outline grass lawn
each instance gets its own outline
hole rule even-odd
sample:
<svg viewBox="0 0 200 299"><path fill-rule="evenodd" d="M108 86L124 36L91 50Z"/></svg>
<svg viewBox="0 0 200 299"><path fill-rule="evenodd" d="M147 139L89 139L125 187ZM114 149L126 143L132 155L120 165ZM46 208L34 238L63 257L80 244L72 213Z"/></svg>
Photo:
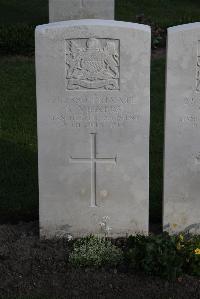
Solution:
<svg viewBox="0 0 200 299"><path fill-rule="evenodd" d="M191 22L200 21L200 0L116 0L116 17L118 20L131 21L135 21L137 15L141 15L144 14L145 18L148 18L159 26L163 27L167 27L179 24L187 23Z"/></svg>
<svg viewBox="0 0 200 299"><path fill-rule="evenodd" d="M48 0L0 0L0 24L12 24L19 23L36 24L40 24L47 23L48 21Z"/></svg>
<svg viewBox="0 0 200 299"><path fill-rule="evenodd" d="M42 296L24 296L20 297L22 296L18 297L19 296L15 297L11 296L12 297L0 297L0 299L60 299L60 297L54 297L44 296L46 297Z"/></svg>
<svg viewBox="0 0 200 299"><path fill-rule="evenodd" d="M165 89L165 58L160 58L152 61L151 76L151 119L150 142L150 222L162 222L162 200L163 178L163 162L164 122L164 111Z"/></svg>
<svg viewBox="0 0 200 299"><path fill-rule="evenodd" d="M31 219L36 217L38 206L37 168L36 112L34 63L32 59L22 58L0 58L0 78L1 102L0 117L1 121L0 126L0 154L1 160L0 183L0 222L10 219Z"/></svg>
<svg viewBox="0 0 200 299"><path fill-rule="evenodd" d="M39 296L40 297L36 296L32 297L33 296L23 296L17 297L19 296L15 297L11 296L13 297L1 297L1 299L48 299L50 298L46 297L41 296L43 297ZM52 298L51 296L51 299L60 299L55 297Z"/></svg>
<svg viewBox="0 0 200 299"><path fill-rule="evenodd" d="M11 219L12 220L26 219L29 220L37 218L38 214L38 197L37 164L37 146L36 123L35 75L34 68L34 61L32 58L10 57L10 58L0 58L0 75L1 105L0 114L1 124L0 147L1 164L0 181L0 216L1 222ZM158 59L153 61L152 65L151 94L152 92L151 111L151 119L152 123L151 132L151 163L150 167L151 175L150 201L151 209L151 221L161 220L162 181L162 154L163 132L163 114L164 92L164 71L165 59Z"/></svg>
<svg viewBox="0 0 200 299"><path fill-rule="evenodd" d="M136 15L144 14L146 17L150 17L151 20L161 26L169 26L177 24L185 23L189 22L200 21L200 0L116 0L116 20L132 21L136 21ZM0 0L0 24L26 23L31 24L40 24L48 22L48 0Z"/></svg>
<svg viewBox="0 0 200 299"><path fill-rule="evenodd" d="M23 296L17 297L19 296L15 297L11 296L12 297L0 297L0 299L60 299L59 297L51 297L49 298L49 296Z"/></svg>

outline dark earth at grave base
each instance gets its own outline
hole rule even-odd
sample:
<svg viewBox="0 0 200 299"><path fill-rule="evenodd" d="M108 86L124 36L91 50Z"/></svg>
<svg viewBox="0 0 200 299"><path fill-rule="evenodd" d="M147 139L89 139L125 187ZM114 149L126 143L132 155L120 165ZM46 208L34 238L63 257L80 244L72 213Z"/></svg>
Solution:
<svg viewBox="0 0 200 299"><path fill-rule="evenodd" d="M170 282L154 277L148 277L141 274L130 273L120 270L95 270L87 269L85 270L73 269L67 264L67 260L70 249L69 242L62 240L39 240L38 235L38 226L36 222L30 223L23 223L16 225L0 225L0 298L16 298L16 296L33 296L33 298L46 298L50 299L57 298L118 298L151 299L188 298L195 299L200 298L200 279L186 276L174 282Z"/></svg>

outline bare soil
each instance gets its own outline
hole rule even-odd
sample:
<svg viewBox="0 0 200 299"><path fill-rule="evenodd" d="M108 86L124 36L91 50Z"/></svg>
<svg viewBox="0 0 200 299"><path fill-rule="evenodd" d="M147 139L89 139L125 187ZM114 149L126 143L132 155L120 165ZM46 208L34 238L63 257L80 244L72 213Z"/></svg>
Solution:
<svg viewBox="0 0 200 299"><path fill-rule="evenodd" d="M108 270L102 269L98 270L86 269L73 269L68 265L67 260L71 245L65 240L40 240L38 236L38 225L35 221L30 223L21 223L17 225L0 225L0 298L16 298L16 296L29 296L52 299L53 298L106 298L161 299L178 299L184 298L187 299L200 299L200 280L193 277L185 277L174 282L170 282L154 277L148 277L141 274L128 273L125 269L112 269Z"/></svg>

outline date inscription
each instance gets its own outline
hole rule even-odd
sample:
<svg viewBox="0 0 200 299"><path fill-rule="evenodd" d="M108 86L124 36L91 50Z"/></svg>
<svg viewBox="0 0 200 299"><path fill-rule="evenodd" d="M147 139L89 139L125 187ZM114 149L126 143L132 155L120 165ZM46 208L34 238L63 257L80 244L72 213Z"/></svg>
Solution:
<svg viewBox="0 0 200 299"><path fill-rule="evenodd" d="M141 115L135 111L136 100L131 97L91 97L84 96L86 97L72 97L62 101L62 105L59 112L53 116L53 120L57 120L67 127L77 128L105 128L103 127L116 128L123 127L126 123L134 121L138 121L141 117Z"/></svg>

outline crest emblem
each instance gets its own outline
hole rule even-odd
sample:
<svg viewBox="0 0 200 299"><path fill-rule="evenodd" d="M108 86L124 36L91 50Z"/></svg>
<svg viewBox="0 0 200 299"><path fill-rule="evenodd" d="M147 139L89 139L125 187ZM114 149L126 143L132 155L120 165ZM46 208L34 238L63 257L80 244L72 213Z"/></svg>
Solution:
<svg viewBox="0 0 200 299"><path fill-rule="evenodd" d="M68 90L83 89L96 89L115 90L119 89L119 40L105 39L90 38L88 39L77 39L67 40L66 63L66 70L67 88Z"/></svg>

